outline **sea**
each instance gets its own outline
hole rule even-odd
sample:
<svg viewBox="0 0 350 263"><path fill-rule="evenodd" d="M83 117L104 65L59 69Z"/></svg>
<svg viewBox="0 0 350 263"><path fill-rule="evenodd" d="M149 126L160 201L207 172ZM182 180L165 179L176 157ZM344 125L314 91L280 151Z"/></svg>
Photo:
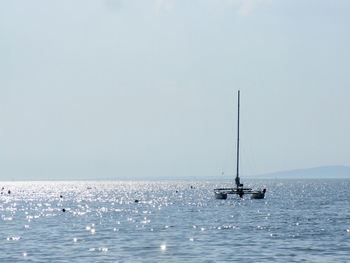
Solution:
<svg viewBox="0 0 350 263"><path fill-rule="evenodd" d="M237 196L229 196L227 200L214 200L213 189L217 187L232 187L233 182L227 181L119 181L47 182L0 182L0 262L115 262L350 262L350 180L341 179L319 180L273 180L251 179L245 181L245 186L255 188L267 188L265 200L251 200L248 195L241 199Z"/></svg>

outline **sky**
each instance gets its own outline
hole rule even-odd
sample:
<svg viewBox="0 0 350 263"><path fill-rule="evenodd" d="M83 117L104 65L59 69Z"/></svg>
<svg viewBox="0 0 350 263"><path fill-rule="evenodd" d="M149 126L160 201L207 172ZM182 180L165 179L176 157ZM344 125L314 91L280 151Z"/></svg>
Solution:
<svg viewBox="0 0 350 263"><path fill-rule="evenodd" d="M331 165L350 165L350 33L350 1L346 0L94 0L0 0L0 180L80 180L125 179L182 178L216 177L222 173L233 176L235 169L237 91L241 90L241 175L256 175L285 170Z"/></svg>

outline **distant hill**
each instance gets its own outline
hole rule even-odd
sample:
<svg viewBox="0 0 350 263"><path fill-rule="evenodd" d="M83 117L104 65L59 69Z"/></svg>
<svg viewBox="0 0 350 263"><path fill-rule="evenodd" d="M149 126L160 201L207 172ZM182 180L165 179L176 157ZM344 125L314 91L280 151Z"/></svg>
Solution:
<svg viewBox="0 0 350 263"><path fill-rule="evenodd" d="M350 178L350 166L322 166L324 167L319 167L304 169L299 169L286 171L282 171L278 172L265 174L256 176L256 177L270 179L315 179L320 178L318 179L333 178Z"/></svg>

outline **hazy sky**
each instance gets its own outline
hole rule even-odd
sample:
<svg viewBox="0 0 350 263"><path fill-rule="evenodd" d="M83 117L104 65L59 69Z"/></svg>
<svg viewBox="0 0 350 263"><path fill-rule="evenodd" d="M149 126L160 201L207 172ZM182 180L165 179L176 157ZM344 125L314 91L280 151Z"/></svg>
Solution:
<svg viewBox="0 0 350 263"><path fill-rule="evenodd" d="M241 160L242 174L258 174L282 170L328 165L350 165L350 0L95 0L22 0L0 0L0 180L45 179L132 179L181 176L192 178L203 176L219 176L222 170L231 175L235 168L235 152L237 89L241 89Z"/></svg>

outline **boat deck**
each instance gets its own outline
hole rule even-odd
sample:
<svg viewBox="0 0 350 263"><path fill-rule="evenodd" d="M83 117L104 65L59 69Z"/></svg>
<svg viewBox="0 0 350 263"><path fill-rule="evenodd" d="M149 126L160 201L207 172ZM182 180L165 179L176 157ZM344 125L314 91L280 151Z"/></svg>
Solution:
<svg viewBox="0 0 350 263"><path fill-rule="evenodd" d="M213 191L217 193L230 194L251 194L256 193L259 191L255 191L250 188L217 188Z"/></svg>
<svg viewBox="0 0 350 263"><path fill-rule="evenodd" d="M244 195L249 194L250 194L252 199L263 199L265 195L266 189L260 190L253 190L250 188L237 187L235 188L218 188L214 189L215 198L218 199L226 199L228 194L234 194L238 195L242 198Z"/></svg>

